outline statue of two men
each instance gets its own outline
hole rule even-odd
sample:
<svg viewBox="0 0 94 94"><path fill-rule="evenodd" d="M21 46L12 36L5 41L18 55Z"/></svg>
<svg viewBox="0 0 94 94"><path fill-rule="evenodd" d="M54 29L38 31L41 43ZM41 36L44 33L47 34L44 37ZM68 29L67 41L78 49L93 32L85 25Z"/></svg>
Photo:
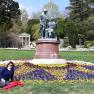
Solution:
<svg viewBox="0 0 94 94"><path fill-rule="evenodd" d="M44 9L44 10L41 16L40 17L40 26L41 26L40 30L41 34L41 38L56 38L56 34L55 34L54 30L56 26L56 23L54 18L52 18L49 20L48 21L47 13L47 9Z"/></svg>

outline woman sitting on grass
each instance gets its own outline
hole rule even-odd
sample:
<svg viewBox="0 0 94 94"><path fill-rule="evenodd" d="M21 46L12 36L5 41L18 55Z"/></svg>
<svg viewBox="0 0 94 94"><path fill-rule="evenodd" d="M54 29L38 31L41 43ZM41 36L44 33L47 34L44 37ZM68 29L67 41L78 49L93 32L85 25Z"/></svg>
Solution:
<svg viewBox="0 0 94 94"><path fill-rule="evenodd" d="M0 87L3 87L7 85L12 81L13 81L14 69L14 63L10 61L7 65L8 66L4 68L0 73Z"/></svg>

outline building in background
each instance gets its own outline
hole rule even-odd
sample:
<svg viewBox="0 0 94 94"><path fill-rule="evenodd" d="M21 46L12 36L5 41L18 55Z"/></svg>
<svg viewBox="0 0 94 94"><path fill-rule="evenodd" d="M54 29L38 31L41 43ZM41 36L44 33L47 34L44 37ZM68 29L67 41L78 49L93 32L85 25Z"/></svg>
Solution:
<svg viewBox="0 0 94 94"><path fill-rule="evenodd" d="M21 43L22 47L30 47L30 34L24 32L24 33L19 34L19 39Z"/></svg>

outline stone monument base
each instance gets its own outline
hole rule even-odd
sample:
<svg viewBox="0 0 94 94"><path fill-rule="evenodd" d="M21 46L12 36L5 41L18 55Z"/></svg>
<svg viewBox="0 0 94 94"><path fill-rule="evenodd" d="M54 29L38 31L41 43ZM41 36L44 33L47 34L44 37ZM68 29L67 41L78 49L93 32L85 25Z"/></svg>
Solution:
<svg viewBox="0 0 94 94"><path fill-rule="evenodd" d="M28 62L36 65L39 64L66 64L67 62L67 60L61 59L31 59L33 60L28 60Z"/></svg>
<svg viewBox="0 0 94 94"><path fill-rule="evenodd" d="M59 59L60 57L59 53L59 49L58 44L59 46L59 41L56 40L58 39L38 39L37 43L36 44L36 48L35 59Z"/></svg>

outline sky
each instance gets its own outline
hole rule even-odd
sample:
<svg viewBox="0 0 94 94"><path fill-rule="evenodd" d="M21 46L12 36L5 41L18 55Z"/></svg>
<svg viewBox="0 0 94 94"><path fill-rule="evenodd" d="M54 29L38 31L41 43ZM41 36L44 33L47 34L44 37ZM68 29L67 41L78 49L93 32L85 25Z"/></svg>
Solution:
<svg viewBox="0 0 94 94"><path fill-rule="evenodd" d="M40 11L43 7L43 5L48 3L50 0L16 0L14 1L18 1L19 4L21 9L23 9L23 8L27 10L29 16L31 16L33 12L35 12ZM69 0L51 0L53 1L58 5L60 12L63 12L61 13L65 12L65 7L69 6Z"/></svg>

